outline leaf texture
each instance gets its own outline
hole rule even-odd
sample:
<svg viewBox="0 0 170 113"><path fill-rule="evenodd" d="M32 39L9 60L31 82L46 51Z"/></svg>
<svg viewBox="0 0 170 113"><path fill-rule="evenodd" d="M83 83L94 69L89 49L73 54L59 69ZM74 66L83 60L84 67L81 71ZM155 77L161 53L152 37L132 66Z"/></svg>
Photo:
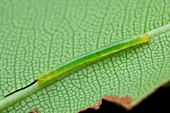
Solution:
<svg viewBox="0 0 170 113"><path fill-rule="evenodd" d="M1 0L0 9L0 99L10 92L25 86L37 78L38 75L50 68L65 62L73 58L115 42L135 35L147 32L168 24L170 19L170 0L163 0L106 0L102 1L92 0L36 0L23 1L19 0L13 1ZM170 32L166 32L159 35L152 37L151 41L147 44L138 45L119 52L112 56L88 66L42 89L30 96L5 109L3 112L28 112L36 108L41 112L75 112L96 104L97 101L104 96L114 95L120 97L127 96L134 99L132 105L134 105L140 101L163 83L170 79L170 57L169 53L170 43Z"/></svg>

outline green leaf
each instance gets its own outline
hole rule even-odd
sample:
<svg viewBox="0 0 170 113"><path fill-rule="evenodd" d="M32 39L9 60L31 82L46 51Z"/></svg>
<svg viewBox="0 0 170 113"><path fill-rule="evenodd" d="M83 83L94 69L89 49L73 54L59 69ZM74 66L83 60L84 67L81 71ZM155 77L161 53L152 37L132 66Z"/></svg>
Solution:
<svg viewBox="0 0 170 113"><path fill-rule="evenodd" d="M7 103L9 105L4 108L0 108L4 112L28 112L36 108L41 112L75 112L94 105L103 97L110 101L116 101L115 98L119 97L124 98L124 95L131 100L128 104L120 102L125 108L131 108L161 85L169 80L170 80L170 66L169 62L170 58L169 53L170 43L170 30L151 37L151 41L147 44L138 45L119 52L111 57L105 59L88 66L50 85L41 87L37 84L27 89L14 94L5 99L4 96L16 90L29 84L36 79L38 75L50 68L65 62L73 58L115 42L135 35L151 31L155 29L168 24L170 19L170 1L154 0L115 0L107 1L81 0L77 1L63 0L36 0L23 1L19 0L14 2L1 0L0 9L0 99L2 99L0 103ZM13 105L12 100L16 99Z"/></svg>

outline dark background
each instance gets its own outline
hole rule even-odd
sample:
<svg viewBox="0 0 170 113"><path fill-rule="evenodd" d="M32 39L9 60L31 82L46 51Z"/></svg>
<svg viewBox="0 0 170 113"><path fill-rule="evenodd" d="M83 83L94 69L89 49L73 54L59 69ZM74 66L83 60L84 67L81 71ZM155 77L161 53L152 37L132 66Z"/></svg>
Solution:
<svg viewBox="0 0 170 113"><path fill-rule="evenodd" d="M161 113L159 112L164 113L170 113L170 87L162 87L160 88L155 92L147 98L145 99L139 104L129 111L128 111L122 107L110 102L108 102L104 100L103 99L102 104L100 108L101 109L96 110L92 109L87 109L87 110L80 113L84 113L90 113L88 112L93 113L123 113L121 112L130 113L148 113L148 111L152 112Z"/></svg>

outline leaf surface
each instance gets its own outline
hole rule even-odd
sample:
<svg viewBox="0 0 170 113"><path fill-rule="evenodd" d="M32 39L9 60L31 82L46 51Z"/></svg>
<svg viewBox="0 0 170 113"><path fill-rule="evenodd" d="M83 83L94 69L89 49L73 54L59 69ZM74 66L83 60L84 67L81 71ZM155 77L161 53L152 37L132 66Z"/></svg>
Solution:
<svg viewBox="0 0 170 113"><path fill-rule="evenodd" d="M1 0L0 9L0 99L11 92L27 85L37 78L38 75L50 68L65 62L71 59L94 50L123 39L153 30L157 28L168 24L170 19L170 1L168 0L112 0L108 1L80 0L79 1L73 0L36 0L22 1L20 0L13 2L5 0ZM133 99L132 106L140 101L162 84L169 80L170 80L170 57L169 53L170 43L170 32L166 32L153 37L149 43L135 46L119 52L112 56L88 66L42 89L27 98L21 100L5 109L3 112L28 112L36 108L41 112L75 112L86 108L95 105L97 101L104 96L114 95L118 97L128 96Z"/></svg>

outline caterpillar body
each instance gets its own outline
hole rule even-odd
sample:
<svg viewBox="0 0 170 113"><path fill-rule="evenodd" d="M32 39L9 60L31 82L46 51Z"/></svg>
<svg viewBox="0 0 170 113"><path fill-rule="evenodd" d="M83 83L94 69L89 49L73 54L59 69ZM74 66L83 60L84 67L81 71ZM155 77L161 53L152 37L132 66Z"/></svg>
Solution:
<svg viewBox="0 0 170 113"><path fill-rule="evenodd" d="M111 54L119 51L129 47L132 46L142 43L147 42L151 39L150 38L149 34L145 33L138 35L134 37L121 41L110 45L89 53L76 58L59 66L53 68L43 73L38 76L37 80L40 85L42 85L51 80L52 79L59 77L62 74L70 71L80 67L86 63L89 63L94 61L103 57L105 57Z"/></svg>
<svg viewBox="0 0 170 113"><path fill-rule="evenodd" d="M94 62L95 61L101 58L103 58L109 55L119 51L135 45L142 43L149 42L150 38L150 35L146 33L145 33L138 35L125 40L120 41L99 49L78 57L74 59L70 60L70 61L58 66L54 67L53 68L46 71L39 75L37 79L32 83L23 88L17 90L5 96L6 97L12 94L28 87L32 85L37 82L38 82L39 85L44 85L46 83L58 78L61 75L68 72L75 70L80 67L88 63Z"/></svg>

